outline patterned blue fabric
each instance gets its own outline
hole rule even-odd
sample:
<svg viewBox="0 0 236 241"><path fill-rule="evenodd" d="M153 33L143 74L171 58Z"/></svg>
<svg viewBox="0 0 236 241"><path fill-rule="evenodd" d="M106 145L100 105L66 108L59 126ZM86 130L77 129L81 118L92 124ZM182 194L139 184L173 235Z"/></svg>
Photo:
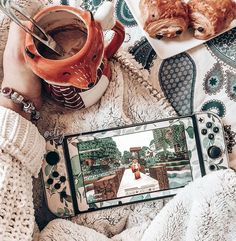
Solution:
<svg viewBox="0 0 236 241"><path fill-rule="evenodd" d="M236 28L235 28L231 30L216 38L215 38L207 43L207 46L210 48L214 55L215 55L223 62L229 65L234 68L236 68Z"/></svg>
<svg viewBox="0 0 236 241"><path fill-rule="evenodd" d="M174 108L179 115L187 115L191 113L193 109L192 102L193 89L194 89L193 83L195 82L196 76L196 67L194 62L190 55L186 53L181 53L181 54L165 60L162 63L159 72L159 78L160 84L167 98L171 103Z"/></svg>
<svg viewBox="0 0 236 241"><path fill-rule="evenodd" d="M157 56L150 44L144 36L140 41L133 46L129 48L129 52L133 55L136 61L142 64L142 65L145 69L149 70L152 65L153 61Z"/></svg>
<svg viewBox="0 0 236 241"><path fill-rule="evenodd" d="M224 104L222 104L224 103L218 100L211 100L205 103L204 104L201 109L203 111L212 111L216 110L217 114L221 117L224 117L226 112L226 108Z"/></svg>
<svg viewBox="0 0 236 241"><path fill-rule="evenodd" d="M227 110L233 107L231 101L236 102L236 28L233 29L192 50L185 52L164 60L160 60L140 29L125 2L125 0L115 0L115 13L118 20L125 26L126 36L123 46L128 48L129 52L133 55L137 62L141 63L144 68L152 72L154 66L159 68L156 74L156 81L158 81L166 97L170 102L175 110L180 115L187 115L200 110L207 110L214 111L222 117L229 118L230 114ZM84 0L83 7L93 12L99 7L104 0ZM199 107L196 103L196 98L199 103ZM199 62L205 63L204 67ZM234 133L230 128L231 134ZM206 58L209 58L209 64L208 62ZM202 56L197 53L201 52ZM236 122L235 129L236 131Z"/></svg>

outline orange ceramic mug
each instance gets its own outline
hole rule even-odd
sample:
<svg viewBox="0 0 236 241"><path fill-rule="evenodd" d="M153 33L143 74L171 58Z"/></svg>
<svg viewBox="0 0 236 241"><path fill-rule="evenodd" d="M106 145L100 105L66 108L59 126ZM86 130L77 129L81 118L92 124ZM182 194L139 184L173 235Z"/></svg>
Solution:
<svg viewBox="0 0 236 241"><path fill-rule="evenodd" d="M47 93L60 104L68 108L82 108L87 107L95 103L104 93L108 85L111 74L108 59L114 55L123 42L125 34L123 26L117 21L112 29L115 35L106 47L104 43L103 30L100 23L94 19L93 14L88 11L68 6L51 6L44 8L34 16L34 20L48 33L64 48L68 51L65 56L61 58L54 55L38 42L31 35L27 34L25 44L25 59L29 64L34 73L44 80ZM38 34L37 29L29 22L29 28Z"/></svg>

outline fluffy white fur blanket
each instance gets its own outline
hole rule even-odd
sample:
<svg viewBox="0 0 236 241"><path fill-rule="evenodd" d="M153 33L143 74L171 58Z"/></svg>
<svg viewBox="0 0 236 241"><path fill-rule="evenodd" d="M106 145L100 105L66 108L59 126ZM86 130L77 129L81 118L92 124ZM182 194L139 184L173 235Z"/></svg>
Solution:
<svg viewBox="0 0 236 241"><path fill-rule="evenodd" d="M41 234L40 241L62 240L71 241L77 241L81 240L92 241L106 241L110 240L121 241L206 241L236 241L236 176L236 171L230 170L219 171L211 174L188 185L158 213L152 221L148 222L144 222L128 229L110 239L105 236L90 229L64 220L54 220L47 226ZM137 216L142 214L137 214Z"/></svg>

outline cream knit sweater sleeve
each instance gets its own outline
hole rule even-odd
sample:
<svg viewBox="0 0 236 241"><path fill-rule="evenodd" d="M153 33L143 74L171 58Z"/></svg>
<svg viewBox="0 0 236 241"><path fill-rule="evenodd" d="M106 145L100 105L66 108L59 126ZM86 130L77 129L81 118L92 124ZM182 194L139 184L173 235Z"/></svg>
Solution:
<svg viewBox="0 0 236 241"><path fill-rule="evenodd" d="M39 172L43 155L45 151L45 143L43 138L39 133L36 127L31 123L13 111L0 107L0 241L31 241L34 225L34 216L32 192L32 176L37 176Z"/></svg>

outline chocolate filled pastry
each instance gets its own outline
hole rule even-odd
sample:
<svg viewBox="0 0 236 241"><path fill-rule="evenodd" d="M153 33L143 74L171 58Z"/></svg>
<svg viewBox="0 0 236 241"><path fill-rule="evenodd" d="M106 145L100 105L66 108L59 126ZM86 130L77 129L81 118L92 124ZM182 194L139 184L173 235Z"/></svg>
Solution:
<svg viewBox="0 0 236 241"><path fill-rule="evenodd" d="M179 0L140 0L139 6L144 23L144 30L148 33L150 37L160 39L163 37L171 38L175 37L179 35L187 29L189 24L188 10L188 6L184 3Z"/></svg>
<svg viewBox="0 0 236 241"><path fill-rule="evenodd" d="M194 37L198 39L204 40L209 38L221 32L229 26L231 22L235 19L236 15L236 4L231 0L191 0L188 2L190 18L191 23L190 24L194 30Z"/></svg>

